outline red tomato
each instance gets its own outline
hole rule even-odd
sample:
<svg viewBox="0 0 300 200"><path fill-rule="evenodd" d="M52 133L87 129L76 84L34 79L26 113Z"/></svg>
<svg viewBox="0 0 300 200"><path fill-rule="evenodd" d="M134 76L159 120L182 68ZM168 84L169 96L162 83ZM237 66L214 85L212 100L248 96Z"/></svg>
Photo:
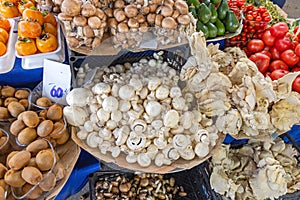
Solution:
<svg viewBox="0 0 300 200"><path fill-rule="evenodd" d="M260 52L266 55L271 59L272 58L272 54L267 50L264 50Z"/></svg>
<svg viewBox="0 0 300 200"><path fill-rule="evenodd" d="M269 30L267 30L263 33L262 38L262 39L265 45L269 46L273 46L275 41L276 37L272 36Z"/></svg>
<svg viewBox="0 0 300 200"><path fill-rule="evenodd" d="M252 55L251 55L249 59L254 62L257 66L259 71L264 74L266 72L267 72L269 66L270 60L270 58L266 55L262 53L256 53Z"/></svg>
<svg viewBox="0 0 300 200"><path fill-rule="evenodd" d="M293 81L292 88L293 90L299 93L300 93L300 76L299 76Z"/></svg>
<svg viewBox="0 0 300 200"><path fill-rule="evenodd" d="M287 70L288 72L289 68L288 65L283 62L283 61L280 60L276 60L274 61L270 64L269 69L271 72L275 70L280 69Z"/></svg>
<svg viewBox="0 0 300 200"><path fill-rule="evenodd" d="M296 67L291 70L292 72L296 72L300 71L300 67Z"/></svg>
<svg viewBox="0 0 300 200"><path fill-rule="evenodd" d="M300 44L296 44L298 45L296 46L294 52L295 50L295 54L299 57L300 57Z"/></svg>
<svg viewBox="0 0 300 200"><path fill-rule="evenodd" d="M279 50L280 51L284 51L292 47L292 43L290 39L288 37L284 37L282 38L276 39L275 42L275 48Z"/></svg>
<svg viewBox="0 0 300 200"><path fill-rule="evenodd" d="M289 73L289 71L281 69L276 69L278 70L274 70L270 75L270 77L272 80L276 80L280 78Z"/></svg>
<svg viewBox="0 0 300 200"><path fill-rule="evenodd" d="M275 60L279 60L280 58L280 51L275 48L271 48L270 50L271 56L272 54L272 59Z"/></svg>
<svg viewBox="0 0 300 200"><path fill-rule="evenodd" d="M288 31L289 29L287 24L283 22L278 22L280 23L277 23L270 28L270 30L271 34L275 37L281 37L285 36L285 35Z"/></svg>
<svg viewBox="0 0 300 200"><path fill-rule="evenodd" d="M292 66L296 65L299 61L299 57L297 56L293 50L289 49L287 50L282 53L281 54L281 60L285 62L287 65Z"/></svg>
<svg viewBox="0 0 300 200"><path fill-rule="evenodd" d="M247 49L251 52L254 53L262 51L264 48L264 42L262 40L258 39L253 39L249 41L247 45Z"/></svg>

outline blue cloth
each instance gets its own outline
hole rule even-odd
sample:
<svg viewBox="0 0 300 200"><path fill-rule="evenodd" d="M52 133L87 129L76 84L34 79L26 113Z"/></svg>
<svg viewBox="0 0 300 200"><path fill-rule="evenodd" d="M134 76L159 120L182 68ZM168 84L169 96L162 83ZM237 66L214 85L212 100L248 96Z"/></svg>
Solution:
<svg viewBox="0 0 300 200"><path fill-rule="evenodd" d="M283 7L286 1L287 0L270 0L275 4L277 4L281 9Z"/></svg>

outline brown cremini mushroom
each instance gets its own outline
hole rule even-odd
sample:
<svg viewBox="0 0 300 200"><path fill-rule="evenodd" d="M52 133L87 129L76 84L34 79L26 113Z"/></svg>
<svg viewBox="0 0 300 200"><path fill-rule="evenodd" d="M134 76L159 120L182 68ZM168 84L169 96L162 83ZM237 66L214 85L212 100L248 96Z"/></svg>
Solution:
<svg viewBox="0 0 300 200"><path fill-rule="evenodd" d="M139 26L139 24L137 20L133 18L131 18L129 19L127 25L128 23L128 27L133 28L138 28Z"/></svg>
<svg viewBox="0 0 300 200"><path fill-rule="evenodd" d="M61 5L61 9L62 13L67 14L70 16L75 16L79 15L81 11L82 1L78 0L64 0Z"/></svg>
<svg viewBox="0 0 300 200"><path fill-rule="evenodd" d="M158 7L158 4L152 4L154 3L150 4L149 5L149 11L150 13L154 13Z"/></svg>
<svg viewBox="0 0 300 200"><path fill-rule="evenodd" d="M141 23L139 29L140 32L144 33L148 31L149 30L149 26L147 22L143 22L145 23Z"/></svg>
<svg viewBox="0 0 300 200"><path fill-rule="evenodd" d="M61 21L72 21L72 16L62 13L59 13L58 15L58 19Z"/></svg>
<svg viewBox="0 0 300 200"><path fill-rule="evenodd" d="M141 14L146 15L150 12L150 7L146 6L148 7L142 7L141 10Z"/></svg>
<svg viewBox="0 0 300 200"><path fill-rule="evenodd" d="M102 20L102 22L106 20L107 17L104 11L98 8L96 10L95 16L96 16Z"/></svg>
<svg viewBox="0 0 300 200"><path fill-rule="evenodd" d="M176 11L177 9L180 13L181 14L183 15L188 14L189 10L188 12L188 6L186 2L182 0L177 0L174 5L175 5Z"/></svg>
<svg viewBox="0 0 300 200"><path fill-rule="evenodd" d="M136 16L137 16L138 12L138 10L136 6L131 4L132 5L129 5L125 6L124 10L125 14L128 18L132 18Z"/></svg>
<svg viewBox="0 0 300 200"><path fill-rule="evenodd" d="M144 16L145 15L139 14L136 16L136 21L137 19L138 23L142 23L146 21L146 20Z"/></svg>
<svg viewBox="0 0 300 200"><path fill-rule="evenodd" d="M94 33L91 27L87 25L83 27L83 32L84 36L90 38L94 37Z"/></svg>
<svg viewBox="0 0 300 200"><path fill-rule="evenodd" d="M91 17L89 17L88 20L88 25L93 29L97 29L101 27L101 22L100 18L99 18L95 16Z"/></svg>
<svg viewBox="0 0 300 200"><path fill-rule="evenodd" d="M115 10L114 12L114 16L118 22L121 22L125 20L126 18L125 12L122 10Z"/></svg>
<svg viewBox="0 0 300 200"><path fill-rule="evenodd" d="M155 19L156 15L157 14L151 13L147 15L147 22L150 24L154 24L155 23Z"/></svg>
<svg viewBox="0 0 300 200"><path fill-rule="evenodd" d="M129 31L129 29L126 23L124 22L120 23L119 23L117 27L117 31L120 33L125 33Z"/></svg>
<svg viewBox="0 0 300 200"><path fill-rule="evenodd" d="M114 9L120 9L124 8L125 4L126 3L122 0L118 0L114 2Z"/></svg>
<svg viewBox="0 0 300 200"><path fill-rule="evenodd" d="M158 13L155 17L155 24L156 26L160 26L161 28L162 24L163 16L159 14Z"/></svg>
<svg viewBox="0 0 300 200"><path fill-rule="evenodd" d="M118 21L114 18L109 18L108 21L108 26L111 28L115 28L116 30L118 23Z"/></svg>
<svg viewBox="0 0 300 200"><path fill-rule="evenodd" d="M83 16L75 16L73 19L73 23L77 26L85 26L87 23L87 19Z"/></svg>
<svg viewBox="0 0 300 200"><path fill-rule="evenodd" d="M86 2L82 5L82 7L81 14L85 17L90 17L94 15L95 15L96 11L96 7L90 2L88 1Z"/></svg>
<svg viewBox="0 0 300 200"><path fill-rule="evenodd" d="M173 12L173 8L168 5L163 6L159 7L161 8L161 15L165 17L169 17L172 16Z"/></svg>
<svg viewBox="0 0 300 200"><path fill-rule="evenodd" d="M177 28L177 22L171 17L167 17L163 19L162 22L162 27L165 29L169 30L173 30Z"/></svg>
<svg viewBox="0 0 300 200"><path fill-rule="evenodd" d="M179 24L188 25L190 22L190 17L187 15L180 15L179 17L178 15L177 21Z"/></svg>
<svg viewBox="0 0 300 200"><path fill-rule="evenodd" d="M172 18L177 19L177 18L180 14L181 13L177 10L176 9L173 13Z"/></svg>
<svg viewBox="0 0 300 200"><path fill-rule="evenodd" d="M173 7L174 5L174 1L172 0L164 0L163 5L170 5L168 6Z"/></svg>
<svg viewBox="0 0 300 200"><path fill-rule="evenodd" d="M105 12L106 16L110 18L111 17L113 17L113 10L110 8L108 7L104 9L104 14Z"/></svg>
<svg viewBox="0 0 300 200"><path fill-rule="evenodd" d="M101 42L101 38L97 37L95 37L92 43L92 49L94 49L98 46L99 46Z"/></svg>

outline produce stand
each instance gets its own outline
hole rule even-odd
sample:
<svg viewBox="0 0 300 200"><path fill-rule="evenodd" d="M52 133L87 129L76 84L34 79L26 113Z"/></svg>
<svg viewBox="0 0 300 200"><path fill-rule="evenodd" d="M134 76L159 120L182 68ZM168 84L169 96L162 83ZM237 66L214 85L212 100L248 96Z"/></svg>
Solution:
<svg viewBox="0 0 300 200"><path fill-rule="evenodd" d="M247 22L247 16L236 17L236 21L231 22L231 25L226 25L227 31L224 35L215 35L216 38L213 38L214 33L212 30L206 33L206 29L202 27L199 29L199 24L192 20L198 19L206 21L207 16L203 16L197 13L192 17L193 12L190 10L189 16L191 19L189 26L183 22L179 23L184 29L202 31L201 34L187 34L184 42L180 30L179 33L170 31L168 34L172 34L167 36L172 37L178 33L178 44L172 43L160 46L152 47L150 42L150 48L144 47L134 48L126 46L127 43L130 43L134 37L138 36L119 35L121 32L116 33L116 36L112 37L113 44L103 42L100 46L94 48L92 44L98 39L107 37L100 31L104 31L103 27L93 28L93 34L99 34L101 35L93 36L89 46L87 40L80 38L80 33L85 34L82 26L77 24L72 24L75 17L74 16L61 15L55 18L60 23L57 29L61 36L56 38L59 40L59 48L57 48L62 56L65 57L57 62L66 64L71 74L70 88L65 90L68 105L60 105L61 101L50 106L33 107L33 103L38 104L36 102L29 102L30 106L21 112L36 112L38 116L38 125L31 127L27 125L21 128L18 133L14 133L11 122L15 120L23 121L25 125L25 118L22 118L19 112L16 116L10 112L10 119L0 119L0 127L5 133L8 132L10 146L10 152L6 152L4 148L0 145L0 161L6 163L6 166L3 164L4 169L0 169L5 171L13 170L20 172L26 168L34 166L35 168L43 172L38 182L28 182L25 175L20 178L25 180L24 183L19 187L14 181L5 180L4 173L0 180L4 180L1 182L0 189L5 186L5 189L10 192L5 192L5 195L10 195L9 198L23 199L23 198L17 198L19 193L25 195L25 198L31 196L38 187L41 190L38 196L32 199L56 199L56 200L66 199L86 188L88 183L89 190L89 198L85 195L80 198L93 200L92 199L102 199L104 194L105 197L112 197L114 194L116 199L125 197L135 199L133 196L124 196L129 195L129 190L125 192L121 191L113 193L113 184L117 184L116 188L120 188L120 185L130 182L131 186L134 185L133 176L135 176L136 172L149 175L141 175L137 185L133 187L137 187L138 183L140 188L138 190L139 192L133 195L151 195L153 196L163 193L166 193L167 189L163 189L163 192L160 191L160 187L165 187L164 184L168 185L166 187L172 186L172 193L170 199L188 200L199 200L201 199L221 200L221 199L230 199L230 197L237 195L237 200L240 197L237 189L241 185L247 195L247 186L249 190L251 183L250 179L253 181L259 170L269 167L273 170L272 166L276 164L276 169L280 168L281 171L283 168L278 161L274 161L275 163L267 163L272 161L265 161L267 164L260 168L257 159L263 160L265 155L262 152L261 155L258 153L254 159L257 163L256 171L250 176L248 185L243 185L245 183L238 185L229 181L226 183L231 186L228 186L227 191L221 191L219 185L210 178L212 175L215 176L216 168L220 167L220 164L224 169L227 167L225 163L225 167L221 164L224 160L216 160L220 154L219 150L223 148L228 148L227 156L237 149L239 149L249 144L255 143L256 140L264 140L265 146L261 145L272 153L273 149L267 149L268 146L274 145L274 151L277 151L274 142L271 142L277 138L284 140L282 151L274 156L274 160L277 155L285 151L283 149L288 149L287 152L293 154L297 161L295 166L299 167L300 162L300 120L297 117L298 115L293 115L290 119L299 123L294 124L291 127L288 121L286 126L281 126L276 124L276 120L281 121L274 117L275 114L271 116L269 113L275 113L277 104L280 110L283 107L278 103L288 99L286 103L297 102L300 98L293 92L292 97L289 96L292 89L292 83L278 82L277 79L272 87L272 92L277 96L273 98L276 100L268 102L267 109L269 126L271 124L271 128L258 128L260 124L253 128L249 125L246 130L242 129L238 124L243 123L246 124L247 119L241 117L243 109L240 109L241 113L235 114L239 116L240 121L235 121L234 115L231 116L234 123L236 123L239 131L235 133L227 134L231 127L230 124L225 125L218 121L218 117L233 114L229 112L229 108L222 113L219 114L211 114L213 111L220 112L212 109L213 111L206 111L207 108L200 103L198 104L198 100L193 99L193 98L200 98L203 102L217 97L210 96L215 90L220 90L219 92L225 92L225 96L219 97L218 101L224 101L226 106L226 98L239 98L230 93L237 88L239 89L243 87L247 88L249 85L246 84L250 82L243 81L243 84L238 85L236 82L236 88L233 89L231 84L238 80L229 79L231 90L223 89L226 88L225 79L221 80L219 88L212 84L214 83L214 79L212 79L206 83L208 86L211 80L211 87L216 87L211 93L201 93L203 96L207 95L207 99L197 96L196 93L201 94L192 87L196 87L193 81L189 82L199 73L197 66L204 65L208 63L213 65L212 63L220 65L220 67L212 70L212 68L206 68L213 71L209 71L209 73L215 73L219 75L221 72L225 74L222 67L222 59L218 60L216 52L221 54L225 52L234 58L230 61L234 66L237 66L238 61L240 61L248 57L257 65L259 70L261 70L259 61L249 57L258 52L249 52L249 48L247 46L249 44L249 40L255 39L253 38L246 41L242 41L243 33L246 35L247 32L242 28L252 23L251 20ZM109 117L100 123L101 120L97 121L97 123L92 122L92 114L99 118L106 115L107 110L104 110L105 102L107 100L108 93L113 93L111 88L118 87L117 99L125 100L130 92L123 94L126 97L122 98L119 91L122 86L138 87L139 82L133 84L123 79L127 76L131 81L137 79L134 73L139 74L141 82L150 81L150 73L158 73L157 71L134 71L134 67L124 66L129 63L136 67L152 68L150 61L155 61L155 63L167 63L167 70L160 73L166 73L161 75L157 75L169 88L178 87L181 96L181 91L186 99L192 98L190 102L186 103L184 99L184 105L186 107L179 112L172 112L173 115L178 115L177 123L185 124L186 123L189 128L183 128L183 132L178 127L172 127L172 120L168 121L165 119L167 114L173 107L172 111L176 110L172 101L178 97L169 97L169 99L164 101L160 97L155 96L158 93L158 89L153 89L154 96L150 97L149 101L158 101L165 105L170 104L169 110L167 108L164 114L158 114L145 125L135 118L132 120L131 116L126 119L123 119L123 113L132 111L133 109L122 111L121 115L120 124L113 124L112 116L115 110L109 110ZM0 71L0 86L10 85L18 90L18 88L30 88L31 96L35 90L41 90L43 81L44 66L35 66L28 70L28 67L35 62L28 61L26 68L24 63L24 58L15 57L13 68L9 72ZM35 141L37 137L40 139L43 138L49 143L48 149L52 149L52 158L54 159L51 169L43 170L37 163L33 164L29 161L30 159L36 159L38 153L47 149L44 147L35 152L28 150L27 147ZM130 144L129 138L140 137L140 134L131 136L131 133L134 132L140 133L140 126L144 127L145 130L143 130L144 135L150 134L144 131L151 125L152 128L156 126L151 123L154 121L161 121L162 125L157 125L160 129L162 126L170 126L166 133L160 133L160 136L150 137L146 139L143 138L139 142L134 141ZM289 182L284 187L291 187L281 193L285 195L279 195L275 197L279 199L288 200L288 199L295 200L300 198L300 181L297 173L292 170L294 174L289 175L294 182ZM25 150L31 152L27 163L18 168L14 169L14 165L10 163L6 156L14 150L21 152ZM37 129L44 121L51 121L52 124L61 123L64 124L64 129L59 131L59 136L52 134L55 131L51 129L51 134L45 136ZM20 133L26 128L36 128L37 135L35 139L25 144L22 144ZM163 137L170 137L168 141L164 147L159 147L152 159L149 157L150 153L143 159L141 155L145 156L150 151L148 147L154 143L157 146L157 140ZM58 119L52 119L47 115L43 115L43 111L49 112L50 108L53 106L61 106L62 117ZM55 174L57 182L48 190L41 190L43 187L43 182L48 178L48 174ZM223 52L224 49L229 46L242 46L248 55L243 58L239 51L229 53L225 51ZM122 127L128 126L128 133L126 138L129 137L119 145L116 145L118 137L121 137L119 131ZM139 97L143 95L139 93L136 102L145 101L142 113L144 113L142 116L150 115L153 109L147 110L147 105L151 103L146 103L146 98ZM180 152L179 147L176 148L175 135L177 134L188 141L186 145L183 145L182 152ZM247 65L248 68L243 68L243 70L250 70L243 75L248 76L249 80L253 81L252 86L255 81L253 74L260 73L258 70L250 69L253 65ZM164 35L164 43L166 39L165 33L161 33L160 30L153 30L150 41L142 42L143 45L149 45L148 42L153 40L154 35L157 37L154 40L161 42L157 38ZM164 77L172 77L172 81L175 76L180 77L183 70L187 70L185 80L181 78L178 80L180 83L173 85L173 82L169 82ZM258 84L248 90L255 93L255 87L266 86L264 84L272 83L271 71L268 72L271 77L265 80L261 74L258 76L260 79L266 81L261 85ZM64 165L64 177L60 179L57 178L58 171L54 173L54 168L56 168L59 162ZM201 113L200 120L197 121L198 125L202 119L201 129L198 126L195 132L192 132L193 123L196 123L196 114L190 114L195 111ZM110 92L107 93L97 93L97 89L100 91L105 90L99 86L99 88L97 88L97 81L109 85ZM73 116L77 117L77 109L86 110L85 121L79 123L80 119ZM164 154L170 155L164 151L171 151L175 149L177 154L175 154L176 159L172 157L168 162ZM116 137L113 140L104 138L109 136L100 136L100 133L103 128L106 131L109 126L114 128L109 128L108 132L104 132L111 135L109 137ZM70 8L70 6L54 4L52 6L57 8L61 8L61 13L63 13ZM129 147L131 145L137 145L137 146L145 140L149 143L143 150L140 150L139 147ZM196 158L186 158L187 154L181 153L185 151L187 152L189 147L191 148ZM107 191L107 188L104 187L101 189L101 181L108 181L112 183L109 187L112 187ZM63 130L66 131L68 139L60 144L60 140ZM98 115L98 112L93 113L93 107L88 107L94 104L101 105L97 107L98 111L102 109L102 113ZM203 23L206 28L210 29L211 27L218 26L214 22ZM199 9L207 11L208 8L211 9L212 4L210 6L204 5L204 0ZM150 182L147 185L141 186L141 179L149 178ZM76 91L76 89L84 89L76 96L76 94L71 94L76 97L68 97L72 92ZM15 24L12 29L16 39L18 31L18 26ZM232 109L238 112L239 106L236 99L229 103L236 105L235 109ZM163 157L161 159L161 164L156 163L156 158L159 152ZM261 32L267 30L267 25L272 22L273 19L267 22L262 22L266 27L263 27L264 30L261 29ZM116 43L116 37L118 39L125 37L127 42ZM299 72L295 72L294 75L290 74L291 80L296 80ZM114 146L100 146L102 143L109 141ZM93 139L88 138L95 130L99 131ZM220 123L219 126L224 126L222 131L219 131L214 124ZM193 1L187 1L188 6L197 7ZM234 12L234 8L230 11L232 16L241 14L241 12ZM77 42L72 40L73 38L80 40L76 48L72 42ZM147 164L144 167L142 163L149 158L151 164ZM191 122L184 122L184 118L188 118L190 115L194 116L190 118ZM128 161L131 154L135 156L135 161ZM118 148L119 151L115 157L113 147ZM150 184L155 182L161 184L158 188ZM217 45L217 47L222 50L222 53L217 51L212 45ZM201 145L201 151L196 152L196 148L198 144ZM195 136L187 136L182 133L186 130L189 135L195 134ZM51 52L44 57L53 59ZM154 175L161 174L163 179L160 179L161 183L156 178L161 175ZM85 133L84 131L91 127L89 127L95 125L91 130ZM292 163L289 165L294 166L294 160L291 158L289 161ZM240 101L248 102L249 99L245 98L245 100L241 98ZM167 149L167 144L172 145L169 150L162 150ZM126 13L126 18L131 19L130 14ZM170 183L174 177L176 185ZM209 80L210 76L207 75L203 80L199 81L199 83L207 78ZM255 108L251 111L264 112ZM274 187L278 187L276 180L271 183L276 185ZM79 100L80 98L87 94L87 98ZM121 79L118 73L125 75ZM288 89L284 90L283 87L287 84ZM6 101L4 93L0 95ZM242 161L230 160L233 163ZM170 198L166 196L159 198L160 199ZM27 194L24 186L28 186ZM111 48L118 53L112 53ZM256 91L257 95L261 95L262 93ZM69 108L69 116L67 111L63 110ZM0 60L0 70L1 70L1 63L5 63ZM71 31L70 27L67 25L74 26ZM191 112L184 116L184 112ZM272 134L269 134L270 130L274 131ZM46 8L39 4L40 8ZM194 57L194 60L189 60L191 57ZM225 63L228 57L224 57ZM232 76L226 74L226 76L232 78ZM215 76L221 79L223 76ZM114 104L110 104L110 107L114 107ZM254 195L252 190L250 191L251 195ZM249 196L255 199L257 196ZM267 72L260 71L266 75ZM217 59L212 62L210 59ZM287 112L292 112L287 108ZM261 115L256 115L260 117L265 117ZM208 138L203 139L203 135ZM232 171L236 170L236 168L232 168ZM11 185L6 187L4 184ZM140 75L144 73L149 75ZM134 125L137 123L137 129ZM223 3L228 1L222 0ZM180 10L181 8L173 7ZM122 49L123 46L128 48ZM103 21L99 21L100 25ZM30 97L26 99L30 101ZM293 148L290 152L289 148ZM79 4L74 1L74 4ZM296 49L291 49L296 52ZM184 65L188 68L183 68ZM55 95L58 95L57 90ZM158 129L155 129L158 134ZM106 66L113 66L112 68ZM202 91L209 90L209 88ZM42 97L41 91L39 93ZM188 96L190 93L192 97ZM211 134L210 139L208 135ZM257 146L253 147L254 150ZM146 192L144 191L147 186ZM18 19L15 19L15 23ZM170 21L170 24L174 22ZM128 27L134 29L134 27ZM136 41L138 44L140 41ZM215 130L212 127L215 126ZM249 135L246 132L249 131ZM178 135L180 145L180 139ZM197 136L200 138L197 140ZM172 69L174 70L174 75ZM3 146L5 147L6 143ZM153 178L152 180L149 177Z"/></svg>

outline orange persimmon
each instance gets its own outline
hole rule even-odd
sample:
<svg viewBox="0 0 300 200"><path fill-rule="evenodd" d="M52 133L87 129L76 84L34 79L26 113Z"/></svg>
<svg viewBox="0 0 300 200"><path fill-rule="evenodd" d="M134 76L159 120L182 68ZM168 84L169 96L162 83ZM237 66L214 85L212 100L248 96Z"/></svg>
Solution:
<svg viewBox="0 0 300 200"><path fill-rule="evenodd" d="M54 17L53 13L47 11L43 11L44 21L44 23L49 23L55 26L56 28L57 26L57 22L55 16Z"/></svg>
<svg viewBox="0 0 300 200"><path fill-rule="evenodd" d="M40 37L36 38L36 45L39 51L43 53L50 52L51 52L57 49L58 45L58 42L56 37L50 33L44 33L46 34L42 34Z"/></svg>
<svg viewBox="0 0 300 200"><path fill-rule="evenodd" d="M7 51L6 46L3 42L0 41L0 56L3 56L6 52Z"/></svg>
<svg viewBox="0 0 300 200"><path fill-rule="evenodd" d="M21 38L19 37L15 45L15 48L18 54L22 56L31 55L36 53L37 51L37 46L36 48L35 40L34 39L26 38Z"/></svg>
<svg viewBox="0 0 300 200"><path fill-rule="evenodd" d="M21 15L26 8L30 8L35 6L33 2L29 0L23 0L19 2L18 7L19 13L20 11Z"/></svg>
<svg viewBox="0 0 300 200"><path fill-rule="evenodd" d="M23 20L18 23L18 36L24 37L27 38L36 38L40 36L42 32L42 28L40 24L39 23L35 21Z"/></svg>
<svg viewBox="0 0 300 200"><path fill-rule="evenodd" d="M0 28L0 36L2 36L4 44L5 43L6 44L8 40L9 36L8 32L4 29L2 28Z"/></svg>
<svg viewBox="0 0 300 200"><path fill-rule="evenodd" d="M57 31L56 27L51 24L52 23L44 23L43 26L43 33L50 33L56 37L57 37Z"/></svg>
<svg viewBox="0 0 300 200"><path fill-rule="evenodd" d="M0 28L2 28L6 30L8 33L10 30L10 23L7 19L0 15Z"/></svg>
<svg viewBox="0 0 300 200"><path fill-rule="evenodd" d="M1 13L3 17L8 18L12 18L17 17L19 16L19 12L17 7L14 4L14 3L6 1L2 1L0 4L0 13Z"/></svg>
<svg viewBox="0 0 300 200"><path fill-rule="evenodd" d="M44 18L42 13L38 10L36 8L30 7L32 8L27 8L23 11L22 16L23 19L32 21L36 21L42 26L44 22Z"/></svg>

